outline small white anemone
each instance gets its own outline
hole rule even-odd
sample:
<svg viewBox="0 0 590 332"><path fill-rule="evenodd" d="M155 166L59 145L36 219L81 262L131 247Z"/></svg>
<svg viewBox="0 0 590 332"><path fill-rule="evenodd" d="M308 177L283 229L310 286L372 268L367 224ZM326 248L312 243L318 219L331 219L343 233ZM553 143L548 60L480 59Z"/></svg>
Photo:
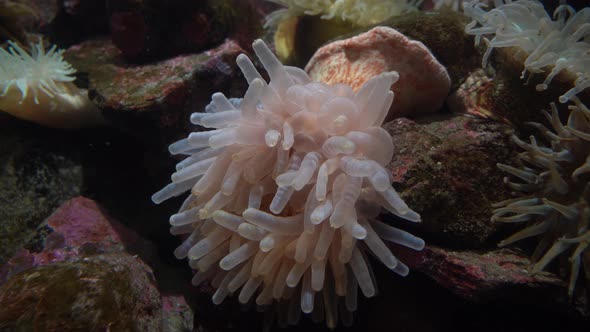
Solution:
<svg viewBox="0 0 590 332"><path fill-rule="evenodd" d="M79 89L72 82L76 79L73 75L76 71L62 56L64 50L58 50L55 45L46 51L42 41L37 44L31 44L31 55L16 43L9 41L8 51L0 47L0 109L16 117L52 127L63 128L74 128L102 124L104 120L97 109L90 101L87 96L87 91Z"/></svg>

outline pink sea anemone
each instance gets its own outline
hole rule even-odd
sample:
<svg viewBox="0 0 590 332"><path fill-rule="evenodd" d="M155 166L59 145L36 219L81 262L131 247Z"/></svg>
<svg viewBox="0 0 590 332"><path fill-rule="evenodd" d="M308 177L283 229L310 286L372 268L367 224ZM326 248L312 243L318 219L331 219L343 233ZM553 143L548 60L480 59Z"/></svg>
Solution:
<svg viewBox="0 0 590 332"><path fill-rule="evenodd" d="M300 312L324 315L329 327L337 326L338 314L348 316L356 309L358 287L366 297L375 296L376 290L367 255L372 254L390 269L402 276L408 275L408 267L396 259L383 240L418 250L423 248L424 240L377 220L382 207L403 219L418 222L421 217L406 205L391 185L390 173L383 167L393 158L392 138L381 126L394 97L389 87L399 78L396 72L385 72L369 80L356 94L349 86L341 84L329 85L313 82L303 70L283 65L260 39L253 43L253 49L270 76L270 83L266 83L246 55L238 55L237 62L249 84L245 97L240 102L230 101L221 93L214 94L206 113L193 113L191 122L214 130L193 132L188 137L170 145L170 153L189 155L178 164L171 183L151 197L157 203L191 190L179 211L170 218L172 234L189 234L174 253L179 258L188 257L190 266L197 271L193 279L195 286L208 279L216 289L212 301L217 304L232 293L243 303L253 300L261 306L279 302L291 302L288 322L296 322Z"/></svg>

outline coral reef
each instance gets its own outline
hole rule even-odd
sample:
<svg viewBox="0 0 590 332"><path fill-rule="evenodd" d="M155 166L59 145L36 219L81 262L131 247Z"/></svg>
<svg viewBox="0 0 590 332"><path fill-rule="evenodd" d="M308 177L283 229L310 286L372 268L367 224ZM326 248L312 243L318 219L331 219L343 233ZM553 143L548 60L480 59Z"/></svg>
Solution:
<svg viewBox="0 0 590 332"><path fill-rule="evenodd" d="M272 79L267 85L246 55L239 56L237 62L250 85L243 100L230 102L222 93L214 94L206 113L193 113L191 122L216 130L192 133L186 138L170 145L170 153L190 156L177 164L172 183L152 196L156 203L192 190L179 212L170 218L172 234L189 234L174 254L179 258L188 257L190 266L198 270L193 279L195 286L208 279L216 289L213 303L219 303L232 293L239 293L238 300L243 303L253 300L262 307L279 301L291 307L286 322L296 322L301 311L325 317L328 326L336 327L339 312L345 321L356 308L358 287L369 298L377 292L365 254L372 253L390 269L403 276L408 274L408 267L394 257L383 239L420 251L424 245L423 240L375 219L383 206L396 216L415 222L420 221L420 216L409 208L390 185L390 174L383 168L393 157L393 144L390 136L380 126L393 99L390 87L399 77L396 72L386 72L371 79L356 93L348 86L341 84L330 86L312 81L303 70L282 65L261 40L253 42L253 49Z"/></svg>
<svg viewBox="0 0 590 332"><path fill-rule="evenodd" d="M9 113L16 117L52 127L61 128L77 128L87 126L94 126L104 124L104 120L98 109L91 103L87 96L87 91L78 89L72 82L76 79L72 75L77 71L61 57L64 50L57 50L55 45L46 51L42 41L30 47L32 51L30 55L14 42L9 42L10 46L8 50L0 49L0 88L2 92L0 96L0 109Z"/></svg>
<svg viewBox="0 0 590 332"><path fill-rule="evenodd" d="M590 244L590 187L589 183L590 163L590 110L573 96L574 105L570 106L570 112L566 123L562 124L556 105L551 103L551 112L543 112L551 125L551 129L540 123L528 123L541 132L540 140L531 135L530 144L514 137L515 142L524 150L519 156L524 166L518 168L503 164L497 165L503 170L511 174L516 180L505 178L505 183L521 196L494 204L493 220L508 223L519 223L530 222L530 225L501 242L501 247L522 239L540 235L541 239L532 259L536 261L531 271L536 272L543 270L554 258L569 251L571 267L569 277L568 295L572 295L580 272L584 253Z"/></svg>

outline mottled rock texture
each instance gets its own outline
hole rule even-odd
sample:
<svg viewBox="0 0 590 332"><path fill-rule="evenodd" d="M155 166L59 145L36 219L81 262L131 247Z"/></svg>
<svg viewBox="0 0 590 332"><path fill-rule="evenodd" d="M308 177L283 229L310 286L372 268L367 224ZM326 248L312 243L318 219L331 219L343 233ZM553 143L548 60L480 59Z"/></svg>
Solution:
<svg viewBox="0 0 590 332"><path fill-rule="evenodd" d="M512 132L509 126L497 122L464 116L442 116L425 118L415 121L403 118L394 120L383 126L392 135L394 144L394 157L390 166L395 187L407 203L422 216L421 230L425 232L426 239L452 248L494 248L500 238L498 231L503 225L490 221L492 203L509 197L509 190L502 185L503 173L495 166L499 162L513 161L516 156L512 153L514 146L510 139Z"/></svg>
<svg viewBox="0 0 590 332"><path fill-rule="evenodd" d="M187 331L192 329L192 311L182 294L182 272L162 262L155 254L155 246L111 217L93 200L80 196L67 201L51 214L37 230L35 236L5 264L0 266L0 303L5 305L0 305L0 330L71 331L87 330L91 331L109 329L119 331ZM156 288L156 277L163 283Z"/></svg>
<svg viewBox="0 0 590 332"><path fill-rule="evenodd" d="M502 298L506 299L522 297L524 291L530 296L547 299L559 294L564 281L550 273L532 274L528 269L531 263L522 253L503 249L486 252L464 251L455 251L430 245L423 252L415 254L407 252L408 256L414 256L408 263L412 268L429 276L442 286L463 298L474 301L490 301L491 299Z"/></svg>
<svg viewBox="0 0 590 332"><path fill-rule="evenodd" d="M154 284L151 270L139 259L126 254L108 254L93 256L81 260L67 261L44 266L38 266L15 275L0 287L0 330L42 331L159 331L161 322L161 307L160 296Z"/></svg>
<svg viewBox="0 0 590 332"><path fill-rule="evenodd" d="M11 120L3 123L0 132L0 265L7 261L22 245L32 239L35 234L35 229L59 204L68 199L79 194L82 189L83 181L82 167L79 158L65 147L68 138L57 135L52 135L51 131L40 129L36 126L26 124L20 125L15 121Z"/></svg>
<svg viewBox="0 0 590 332"><path fill-rule="evenodd" d="M66 202L50 215L36 231L35 236L14 256L5 265L0 267L0 284L20 272L32 267L48 265L65 261L79 260L96 254L125 253L126 248L137 249L147 245L139 236L102 212L100 208L96 202L84 197L76 197Z"/></svg>
<svg viewBox="0 0 590 332"><path fill-rule="evenodd" d="M103 39L87 41L69 48L64 56L78 71L81 76L86 76L88 81L89 97L99 107L114 126L149 140L162 140L168 143L189 126L188 118L190 113L203 110L205 105L209 103L211 94L220 91L228 92L232 95L242 95L245 88L241 74L235 67L235 58L243 51L235 42L228 40L218 47L198 54L181 55L168 59L140 65L132 65L125 62L120 52L110 41ZM157 130L159 135L153 135Z"/></svg>

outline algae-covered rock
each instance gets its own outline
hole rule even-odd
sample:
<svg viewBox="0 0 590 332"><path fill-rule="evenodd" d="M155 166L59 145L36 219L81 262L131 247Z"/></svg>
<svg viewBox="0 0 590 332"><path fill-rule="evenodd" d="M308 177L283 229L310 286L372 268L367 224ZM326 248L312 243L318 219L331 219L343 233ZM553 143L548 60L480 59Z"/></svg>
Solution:
<svg viewBox="0 0 590 332"><path fill-rule="evenodd" d="M105 269L124 271L118 264L130 260L129 253L136 254L128 274L125 278L141 286L137 291L139 295L142 288L145 282L143 275L147 274L147 281L151 282L154 277L158 279L158 287L161 292L161 327L154 330L148 326L146 331L160 331L171 332L192 330L193 313L185 298L180 292L184 288L185 272L165 263L157 257L155 246L149 241L108 215L103 207L93 200L81 196L68 200L52 213L38 229L35 237L6 263L0 266L0 286L4 283L12 284L21 279L23 274L32 271L38 271L41 267L55 268L61 273L68 274L69 269L73 266L82 279L86 276L77 271L79 263L94 262L98 259L99 265L112 256L115 266L111 267L110 263L106 265ZM75 282L81 294L95 294L98 283ZM72 289L67 288L59 288L46 293L48 297L57 299L71 296ZM136 300L149 309L148 301L157 300L150 305L158 306L160 296L152 290L146 293L152 298ZM47 308L46 317L63 317L64 307L54 306ZM151 325L155 326L160 313L159 309L150 314L146 313L148 320L154 321ZM105 310L102 302L90 309L98 313ZM98 280L111 278L108 274L100 274ZM104 296L119 297L120 290ZM152 278L150 269L143 262L148 263L155 272ZM132 331L132 328L118 328L114 330ZM46 324L41 326L37 329L46 331ZM88 326L87 330L97 330ZM25 289L26 293L33 290ZM132 294L124 296L137 296ZM90 270L84 267L84 271ZM72 326L76 329L80 326Z"/></svg>
<svg viewBox="0 0 590 332"><path fill-rule="evenodd" d="M155 286L151 270L139 259L126 254L113 254L96 256L73 262L64 262L32 268L15 276L0 287L0 330L42 331L159 331L161 322L161 305L160 296Z"/></svg>
<svg viewBox="0 0 590 332"><path fill-rule="evenodd" d="M392 135L394 144L394 157L390 167L393 176L394 186L408 205L422 216L421 230L428 232L426 238L428 243L443 243L451 248L486 247L495 247L499 238L497 232L503 225L489 220L492 213L491 203L509 198L509 191L503 184L504 174L495 165L500 162L511 162L515 157L513 153L514 145L509 138L512 132L509 126L496 122L462 116L447 116L436 118L427 118L416 122L406 119L397 119L383 126Z"/></svg>
<svg viewBox="0 0 590 332"><path fill-rule="evenodd" d="M177 135L190 125L188 121L190 113L203 110L205 105L209 103L211 94L220 91L234 95L243 95L245 84L240 72L235 65L235 58L243 51L235 42L228 40L216 48L197 54L180 55L169 59L141 65L130 65L125 62L119 50L108 40L99 39L87 41L69 48L63 56L84 76L88 78L89 98L99 107L114 126L149 139L162 139L168 143L172 140L169 135ZM158 136L153 134L159 130Z"/></svg>
<svg viewBox="0 0 590 332"><path fill-rule="evenodd" d="M540 301L551 303L557 301L564 305L568 302L565 297L555 298L560 294L563 281L557 276L547 272L534 274L528 270L531 261L520 252L503 249L484 252L468 251L456 251L434 246L427 246L421 253L404 252L408 255L408 264L411 268L421 272L433 279L441 286L466 299L479 302L499 298L512 300L518 302L527 302L526 296L533 297Z"/></svg>
<svg viewBox="0 0 590 332"><path fill-rule="evenodd" d="M400 117L413 117L437 112L441 107L449 93L450 79L445 67L438 62L424 44L408 38L397 30L386 27L376 27L367 32L348 39L333 42L318 49L305 68L313 81L320 82L330 85L338 83L344 84L357 91L372 78L382 73L396 71L399 77L391 89L395 96L389 110L385 121Z"/></svg>
<svg viewBox="0 0 590 332"><path fill-rule="evenodd" d="M181 295L170 295L162 294L162 320L162 332L177 332L182 331L186 332L194 330L193 325L194 323L192 310L187 303L185 297Z"/></svg>
<svg viewBox="0 0 590 332"><path fill-rule="evenodd" d="M150 255L154 249L150 243L140 237L134 232L107 215L95 201L80 196L67 201L51 214L37 229L35 234L29 242L3 265L0 264L0 284L18 273L33 267L46 265L64 261L75 261L94 255L129 251L138 254L146 261L154 261Z"/></svg>
<svg viewBox="0 0 590 332"><path fill-rule="evenodd" d="M424 275L435 281L438 287L448 290L465 301L470 306L499 303L516 305L519 309L519 313L526 310L537 314L544 311L549 311L554 314L566 316L571 323L587 320L590 314L590 307L586 301L573 300L562 290L567 284L561 277L554 273L545 271L536 273L532 272L530 268L532 263L525 252L517 249L465 250L455 250L434 245L427 245L420 253L399 247L394 248L396 256L403 260L414 271ZM520 317L521 321L530 323L530 318ZM553 317L548 320L557 318Z"/></svg>
<svg viewBox="0 0 590 332"><path fill-rule="evenodd" d="M75 153L68 151L66 142L67 138L36 126L10 121L3 125L0 131L0 264L4 263L19 248L33 237L37 227L60 203L80 193L83 181L82 167Z"/></svg>

